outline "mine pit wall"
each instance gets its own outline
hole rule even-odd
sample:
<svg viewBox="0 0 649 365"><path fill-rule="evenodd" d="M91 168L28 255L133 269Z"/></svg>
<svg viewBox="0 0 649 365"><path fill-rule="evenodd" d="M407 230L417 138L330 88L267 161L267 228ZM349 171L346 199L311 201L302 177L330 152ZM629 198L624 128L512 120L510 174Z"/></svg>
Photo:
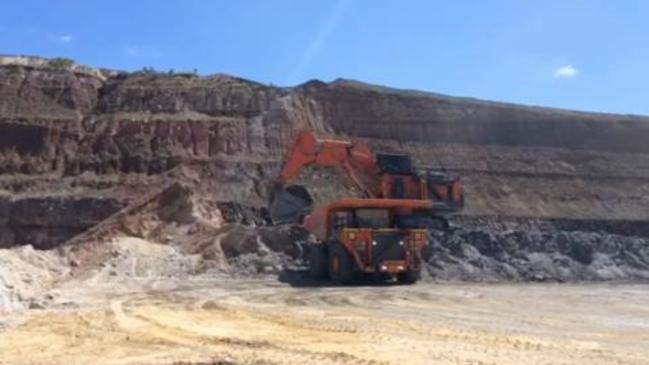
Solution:
<svg viewBox="0 0 649 365"><path fill-rule="evenodd" d="M638 117L575 112L504 104L441 96L421 95L423 93L385 90L376 91L344 82L335 82L331 84L311 84L303 87L304 92L322 105L323 116L336 132L361 137L433 144L491 145L527 147L537 147L649 154L649 125L647 117Z"/></svg>
<svg viewBox="0 0 649 365"><path fill-rule="evenodd" d="M100 89L104 85L103 79L94 74L57 69L15 65L3 65L0 69L0 115L4 118L18 118L64 120L77 120L82 116L91 113L97 103Z"/></svg>
<svg viewBox="0 0 649 365"><path fill-rule="evenodd" d="M222 75L201 78L191 75L130 75L119 73L109 77L100 77L93 73L48 68L42 59L0 57L0 174L40 174L54 171L67 175L75 175L88 171L104 174L139 172L155 174L165 171L183 161L216 158L246 159L251 157L264 160L270 155L280 156L291 139L291 128L278 100L287 94L286 90Z"/></svg>
<svg viewBox="0 0 649 365"><path fill-rule="evenodd" d="M102 80L92 75L37 67L0 66L0 178L9 177L9 182L1 181L0 192L7 191L7 197L0 198L0 247L33 243L36 248L48 248L59 244L107 217L138 197L136 193L131 196L120 196L120 201L97 196L92 191L83 193L92 197L64 196L54 186L35 197L18 197L19 192L34 176L53 176L72 177L87 173L106 175L160 174L183 164L203 164L206 192L219 201L241 203L255 208L265 204L266 182L292 137L286 116L277 100L285 95L286 91L229 77L192 78L143 75L134 77L121 75Z"/></svg>
<svg viewBox="0 0 649 365"><path fill-rule="evenodd" d="M104 119L84 128L73 122L43 122L39 125L0 120L0 129L3 133L0 139L0 174L43 174L55 172L68 176L78 175L87 171L102 174L127 173L140 173L157 174L169 170L184 161L223 159L241 160L253 158L259 161L274 156L279 159L281 147L271 147L272 137L267 136L259 118L250 121L233 118L221 118L216 120L202 121L174 120L170 121L155 120L147 122L128 120L109 121Z"/></svg>
<svg viewBox="0 0 649 365"><path fill-rule="evenodd" d="M610 231L646 233L640 227L649 217L649 118L584 113L525 107L388 89L343 81L331 83L311 82L292 89L281 89L226 76L204 78L152 75L130 76L119 74L103 79L95 75L27 67L2 66L0 76L0 176L79 175L89 171L101 175L158 174L184 164L204 165L207 191L219 201L231 201L257 207L265 202L266 189L296 131L308 129L321 136L366 139L375 149L410 152L421 166L443 167L463 177L467 187L467 214L509 222L511 216L532 222L536 219L556 221L548 226L596 230L610 220ZM118 202L97 202L99 215L83 209L94 204L66 203L44 195L42 202L27 199L27 203L0 196L0 245L34 243L43 248L59 243L70 232L75 232L128 203L129 199ZM71 219L49 220L49 206ZM90 217L82 223L72 221L71 217ZM40 222L28 219L27 214L42 218Z"/></svg>

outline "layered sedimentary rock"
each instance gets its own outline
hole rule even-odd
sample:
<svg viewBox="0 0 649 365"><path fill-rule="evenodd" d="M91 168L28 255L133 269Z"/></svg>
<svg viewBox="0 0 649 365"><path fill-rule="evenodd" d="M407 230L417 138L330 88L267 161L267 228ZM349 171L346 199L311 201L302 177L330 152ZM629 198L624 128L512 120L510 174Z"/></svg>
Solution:
<svg viewBox="0 0 649 365"><path fill-rule="evenodd" d="M259 207L265 203L268 183L273 179L285 151L297 130L310 129L318 135L365 139L377 150L410 152L422 167L443 168L464 178L467 194L465 216L476 217L618 221L644 222L649 218L649 118L587 113L496 103L411 91L397 90L343 80L326 83L315 81L291 88L280 88L224 75L201 77L189 74L127 73L48 64L47 60L24 61L4 58L0 65L0 239L4 245L35 240L45 247L59 242L115 211L156 185L156 177L180 165L199 166L198 188L220 201L231 201ZM68 232L31 237L23 232L31 224L11 212L20 207L21 214L36 217L42 226L61 227L60 221L45 212L46 207L68 205L90 209L75 209L79 224L66 224ZM96 201L98 205L58 202L68 198L72 201ZM130 179L129 188L123 188L123 180Z"/></svg>

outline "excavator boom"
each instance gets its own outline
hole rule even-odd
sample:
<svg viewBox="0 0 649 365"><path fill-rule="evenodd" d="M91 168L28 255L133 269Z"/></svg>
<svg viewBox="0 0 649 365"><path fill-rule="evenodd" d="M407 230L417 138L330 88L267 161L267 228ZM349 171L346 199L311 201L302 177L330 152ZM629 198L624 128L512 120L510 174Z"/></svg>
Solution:
<svg viewBox="0 0 649 365"><path fill-rule="evenodd" d="M283 168L280 174L279 183L285 185L294 180L305 167L312 165L341 168L357 187L371 196L373 192L367 191L366 185L361 181L357 171L367 174L373 174L377 172L375 157L367 145L360 143L354 143L349 141L333 140L327 139L319 141L309 132L301 132L290 151Z"/></svg>

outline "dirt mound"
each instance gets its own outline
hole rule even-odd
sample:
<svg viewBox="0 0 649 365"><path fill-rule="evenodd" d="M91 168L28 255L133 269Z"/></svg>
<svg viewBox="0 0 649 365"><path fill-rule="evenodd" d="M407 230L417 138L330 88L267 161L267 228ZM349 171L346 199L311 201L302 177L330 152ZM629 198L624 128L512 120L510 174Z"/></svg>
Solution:
<svg viewBox="0 0 649 365"><path fill-rule="evenodd" d="M200 187L195 187L185 178L183 183L171 182L150 192L91 229L67 242L64 246L75 275L94 278L127 277L135 278L148 277L171 277L180 278L207 273L237 275L249 275L279 273L293 258L298 257L296 232L289 227L266 227L263 210L231 202L219 201L202 192ZM188 174L180 174L176 180L181 180Z"/></svg>
<svg viewBox="0 0 649 365"><path fill-rule="evenodd" d="M176 278L181 280L197 273L200 265L198 256L185 254L173 246L160 244L133 237L117 237L108 243L111 257L101 265L101 269L94 275L92 280L111 281L121 281L125 278L150 279Z"/></svg>
<svg viewBox="0 0 649 365"><path fill-rule="evenodd" d="M37 308L42 306L42 301L47 292L56 281L66 277L70 270L64 257L56 251L38 251L29 246L23 246L19 248L7 249L0 249L0 311L6 311L24 309L30 307Z"/></svg>

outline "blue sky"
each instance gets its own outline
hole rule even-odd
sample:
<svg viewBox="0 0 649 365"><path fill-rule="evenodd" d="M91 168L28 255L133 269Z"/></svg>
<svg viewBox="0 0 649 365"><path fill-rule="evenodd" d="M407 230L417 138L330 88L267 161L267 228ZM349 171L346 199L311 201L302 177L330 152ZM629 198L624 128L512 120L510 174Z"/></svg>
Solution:
<svg viewBox="0 0 649 365"><path fill-rule="evenodd" d="M469 96L493 100L585 110L649 115L649 0L552 0L542 1L504 0L472 1L402 0L259 0L217 1L179 0L47 1L5 1L0 17L0 53L68 57L88 65L130 70L152 67L161 70L197 70L202 74L222 72L277 85L293 85L315 78L327 81L342 77L401 88L419 89L459 96Z"/></svg>

